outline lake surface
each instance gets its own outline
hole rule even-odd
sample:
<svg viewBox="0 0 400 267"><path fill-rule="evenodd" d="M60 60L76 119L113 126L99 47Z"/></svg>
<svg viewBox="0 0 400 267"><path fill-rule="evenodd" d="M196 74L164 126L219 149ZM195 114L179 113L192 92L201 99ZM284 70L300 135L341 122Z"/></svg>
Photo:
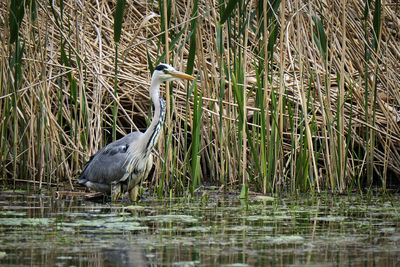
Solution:
<svg viewBox="0 0 400 267"><path fill-rule="evenodd" d="M222 266L400 266L400 196L343 196L323 195L316 197L307 196L266 198L262 197L249 197L248 201L240 201L237 196L220 194L210 191L199 197L160 200L149 197L143 199L136 205L124 204L96 203L77 197L65 197L58 199L47 196L31 195L24 193L0 192L0 266Z"/></svg>

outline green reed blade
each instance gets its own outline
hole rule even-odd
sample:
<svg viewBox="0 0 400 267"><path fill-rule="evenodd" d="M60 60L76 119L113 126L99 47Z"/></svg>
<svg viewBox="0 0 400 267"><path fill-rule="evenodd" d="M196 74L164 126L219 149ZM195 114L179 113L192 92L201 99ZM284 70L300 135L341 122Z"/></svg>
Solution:
<svg viewBox="0 0 400 267"><path fill-rule="evenodd" d="M122 26L124 13L126 2L126 0L117 0L117 3L114 16L114 32L115 52L115 56L114 75L115 73L114 80L114 94L115 98L113 102L113 107L112 111L113 115L112 136L112 141L116 140L116 126L117 120L118 106L116 101L118 93L118 48L121 36Z"/></svg>
<svg viewBox="0 0 400 267"><path fill-rule="evenodd" d="M234 74L232 71L231 75L234 92L236 102L237 100L238 109L237 107L239 117L238 124L239 125L243 125L243 116L244 118L243 107L244 103L243 102L243 93L239 90L241 89L238 84ZM240 129L239 134L239 140L241 140L240 133L241 131L245 131L248 138L247 140L249 144L250 148L251 155L253 156L253 160L252 164L254 164L258 173L261 173L261 168L260 163L258 159L259 155L255 148L254 144L254 140L250 137L252 136L247 124L246 123L245 129ZM259 184L255 182L255 186L256 186L258 190L262 190ZM241 147L239 147L239 152L241 151ZM250 179L254 179L251 176Z"/></svg>
<svg viewBox="0 0 400 267"><path fill-rule="evenodd" d="M117 104L116 99L118 99L118 41L115 46L115 57L114 62L115 60L114 67L114 95L115 99L113 101L113 107L112 111L113 115L112 136L112 140L115 141L116 139L116 125L118 108Z"/></svg>
<svg viewBox="0 0 400 267"><path fill-rule="evenodd" d="M195 54L196 56L196 28L197 28L195 16L196 17L198 13L198 0L195 0L193 3L192 16L191 14L192 19L191 26L191 32L190 43L189 52L186 70L188 74L192 74L193 73Z"/></svg>
<svg viewBox="0 0 400 267"><path fill-rule="evenodd" d="M266 154L266 149L268 146L266 138L267 124L266 126L265 115L264 94L266 94L265 90L263 90L265 87L262 82L266 83L267 81L263 81L261 74L264 64L263 60L260 64L261 68L255 68L259 71L256 71L257 91L257 97L256 106L260 109L259 113L259 117L257 121L259 121L260 129L260 142L261 158L260 158L262 173L260 173L260 179L261 177L260 183L262 184L266 183L269 192L270 189L270 180L263 181L267 178L267 167L268 169Z"/></svg>
<svg viewBox="0 0 400 267"><path fill-rule="evenodd" d="M169 44L169 52L173 51L175 46L178 42L180 39L182 35L186 30L186 27L183 27L174 37L170 36L172 40L171 41ZM166 56L166 52L165 50L157 60L155 64L156 65L157 65L165 60ZM185 43L184 41L182 45L176 51L176 53L178 53Z"/></svg>
<svg viewBox="0 0 400 267"><path fill-rule="evenodd" d="M153 73L154 72L154 68L155 68L151 60L151 58L148 47L146 45L146 53L148 65L149 67L150 73Z"/></svg>
<svg viewBox="0 0 400 267"><path fill-rule="evenodd" d="M324 60L328 59L327 58L327 38L325 32L323 23L321 19L314 14L313 13L312 18L314 22L315 32L314 30L313 37L315 42Z"/></svg>
<svg viewBox="0 0 400 267"><path fill-rule="evenodd" d="M200 156L199 154L201 146L200 131L202 111L202 105L203 101L201 92L198 92L198 88L195 82L194 91L194 109L193 114L192 137L191 152L192 158L191 156L192 176L192 186L194 191L200 184L200 174L199 176L200 168Z"/></svg>
<svg viewBox="0 0 400 267"><path fill-rule="evenodd" d="M381 4L381 0L375 0L374 12L373 17L373 38L372 49L375 51L377 51L381 32L381 26L382 22L381 15L382 11Z"/></svg>
<svg viewBox="0 0 400 267"><path fill-rule="evenodd" d="M167 0L167 11L166 9L167 18L165 18L164 5L164 1L162 0L158 0L159 13L161 17L160 16L161 30L163 32L169 28L169 24L171 19L171 14L172 2L171 0ZM160 36L160 42L161 44L165 43L165 36L166 35L162 34ZM165 22L166 20L168 25L165 25Z"/></svg>
<svg viewBox="0 0 400 267"><path fill-rule="evenodd" d="M16 0L12 0L11 3L9 10L9 21L10 41L10 45L17 41L19 33L20 26L22 22L24 15L24 1Z"/></svg>
<svg viewBox="0 0 400 267"><path fill-rule="evenodd" d="M224 24L231 16L232 12L233 12L236 5L239 1L237 0L230 0L224 9L222 15L221 13L221 18L219 24Z"/></svg>

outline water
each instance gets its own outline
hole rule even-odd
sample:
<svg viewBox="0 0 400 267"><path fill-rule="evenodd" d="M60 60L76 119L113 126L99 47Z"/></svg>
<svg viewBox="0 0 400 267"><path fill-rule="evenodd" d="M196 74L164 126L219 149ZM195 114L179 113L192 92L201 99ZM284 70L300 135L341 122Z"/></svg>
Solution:
<svg viewBox="0 0 400 267"><path fill-rule="evenodd" d="M275 198L250 197L247 202L238 200L237 196L224 196L211 192L193 199L183 198L162 201L148 198L133 206L119 204L95 203L75 197L60 199L44 196L2 192L0 196L0 266L7 266L154 266L358 266L399 266L400 262L400 196L384 197L336 196Z"/></svg>

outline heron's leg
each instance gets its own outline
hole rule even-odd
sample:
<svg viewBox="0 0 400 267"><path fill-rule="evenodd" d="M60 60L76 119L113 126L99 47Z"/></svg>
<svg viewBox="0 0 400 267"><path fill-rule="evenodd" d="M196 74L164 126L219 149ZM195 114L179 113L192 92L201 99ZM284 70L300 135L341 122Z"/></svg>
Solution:
<svg viewBox="0 0 400 267"><path fill-rule="evenodd" d="M135 187L131 189L129 193L130 200L133 204L133 202L137 202L138 198L139 191L139 187L137 184Z"/></svg>
<svg viewBox="0 0 400 267"><path fill-rule="evenodd" d="M111 201L114 202L115 202L120 198L122 190L121 188L121 184L113 182L111 185Z"/></svg>

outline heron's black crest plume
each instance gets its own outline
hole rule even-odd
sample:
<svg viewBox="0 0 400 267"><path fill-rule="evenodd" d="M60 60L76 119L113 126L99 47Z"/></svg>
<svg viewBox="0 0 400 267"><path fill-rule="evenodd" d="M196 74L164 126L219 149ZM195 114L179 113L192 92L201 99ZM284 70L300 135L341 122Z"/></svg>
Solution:
<svg viewBox="0 0 400 267"><path fill-rule="evenodd" d="M168 68L167 66L163 64L159 64L155 69L156 70L161 71Z"/></svg>

